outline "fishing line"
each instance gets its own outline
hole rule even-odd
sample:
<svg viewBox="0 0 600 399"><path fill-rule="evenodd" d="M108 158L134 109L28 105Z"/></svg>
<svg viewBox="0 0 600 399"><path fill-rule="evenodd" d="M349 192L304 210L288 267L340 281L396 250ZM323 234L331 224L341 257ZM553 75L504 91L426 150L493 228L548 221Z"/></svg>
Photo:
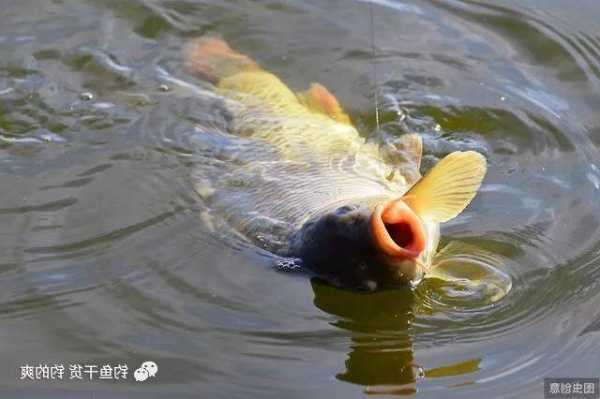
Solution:
<svg viewBox="0 0 600 399"><path fill-rule="evenodd" d="M372 63L371 61L373 71L374 89L375 114L376 122L376 127L378 131L380 127L379 114L378 88L378 84L376 62L375 36L374 18L373 7L373 0L369 0L370 24L371 41L372 55Z"/></svg>

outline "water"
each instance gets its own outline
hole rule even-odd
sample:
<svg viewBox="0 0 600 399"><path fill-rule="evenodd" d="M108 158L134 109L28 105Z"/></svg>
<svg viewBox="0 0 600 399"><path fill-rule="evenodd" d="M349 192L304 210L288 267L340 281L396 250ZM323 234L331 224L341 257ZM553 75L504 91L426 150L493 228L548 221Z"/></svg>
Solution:
<svg viewBox="0 0 600 399"><path fill-rule="evenodd" d="M599 217L600 163L600 66L599 5L591 0L566 8L563 1L409 1L376 0L373 5L382 131L390 136L412 130L424 135L426 168L449 151L471 148L487 154L490 168L484 186L469 210L443 228L444 243L461 242L474 250L447 260L446 266L457 282L427 280L415 290L396 289L367 294L341 290L295 272L293 263L279 271L268 254L253 247L231 231L194 190L194 170L218 166L218 139L208 144L198 139L205 130L218 131L226 126L227 116L203 84L183 71L180 49L187 39L215 32L269 68L298 90L317 80L332 89L366 136L375 129L370 31L368 3L360 1L213 1L65 1L46 2L4 1L0 16L0 314L2 320L0 382L2 397L123 397L282 397L362 397L365 393L446 397L541 397L544 376L598 376L600 365L600 221ZM151 382L117 381L19 381L20 365L44 363L127 364L134 368L145 360L156 360L160 372ZM499 295L487 273L467 282L459 272L475 265L502 265L494 280L511 284L507 296Z"/></svg>

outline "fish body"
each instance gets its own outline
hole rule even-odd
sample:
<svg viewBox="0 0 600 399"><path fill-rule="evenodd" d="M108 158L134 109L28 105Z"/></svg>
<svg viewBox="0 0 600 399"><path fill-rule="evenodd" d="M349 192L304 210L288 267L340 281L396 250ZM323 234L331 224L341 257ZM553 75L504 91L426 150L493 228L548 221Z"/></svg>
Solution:
<svg viewBox="0 0 600 399"><path fill-rule="evenodd" d="M419 172L422 153L421 137L413 133L401 136L395 145L393 157L379 145L362 137L333 95L321 84L313 84L304 92L294 93L275 75L261 68L255 61L233 50L221 39L203 38L189 43L184 52L186 68L213 82L218 93L227 100L227 107L232 116L229 131L236 135L265 145L268 156L250 155L228 176L244 176L240 184L223 183L211 200L215 207L220 208L238 230L254 242L280 255L302 259L307 267L341 284L368 286L381 279L418 282L431 266L439 241L439 224L454 217L466 207L478 190L486 170L485 158L476 152L456 152L448 155L423 178Z"/></svg>

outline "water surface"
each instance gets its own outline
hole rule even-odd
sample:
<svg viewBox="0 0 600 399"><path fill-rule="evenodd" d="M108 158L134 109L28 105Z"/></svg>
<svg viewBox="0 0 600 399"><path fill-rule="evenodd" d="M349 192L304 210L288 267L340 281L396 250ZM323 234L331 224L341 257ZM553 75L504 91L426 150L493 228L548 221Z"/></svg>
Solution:
<svg viewBox="0 0 600 399"><path fill-rule="evenodd" d="M0 348L0 392L2 396L81 397L149 397L362 397L366 394L414 395L425 398L541 397L544 376L599 376L600 370L600 154L600 5L590 0L568 8L561 1L373 1L376 79L374 75L368 2L361 1L13 1L3 1L0 32ZM206 34L219 35L300 90L315 80L332 89L365 136L375 134L374 87L378 87L383 135L391 138L410 131L423 134L426 154L424 170L450 151L475 148L488 156L489 172L481 191L467 211L443 228L444 243L466 243L474 251L450 260L455 265L498 264L512 287L503 298L485 284L457 284L430 279L415 289L392 289L369 294L337 289L300 273L278 271L271 256L235 234L194 189L198 172L218 169L220 156L227 151L227 116L206 85L182 70L181 49L186 40ZM20 381L18 368L27 363L127 363L132 367L151 359L159 364L158 377L147 384L130 381Z"/></svg>

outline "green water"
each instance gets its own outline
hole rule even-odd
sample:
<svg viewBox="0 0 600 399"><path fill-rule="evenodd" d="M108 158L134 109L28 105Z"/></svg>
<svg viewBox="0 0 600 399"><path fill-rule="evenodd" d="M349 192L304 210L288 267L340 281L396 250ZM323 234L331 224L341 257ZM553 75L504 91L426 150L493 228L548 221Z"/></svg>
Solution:
<svg viewBox="0 0 600 399"><path fill-rule="evenodd" d="M500 1L411 1L373 0L375 58L373 62L369 5L362 1L3 1L0 16L0 397L149 397L298 398L363 397L368 394L409 395L425 398L543 398L543 377L600 377L600 67L600 4L591 0L574 3L554 0ZM484 284L465 285L429 280L414 290L397 288L369 294L337 289L298 272L286 273L274 267L272 257L226 228L226 223L194 190L195 176L219 169L226 155L236 151L227 137L227 114L208 86L183 70L180 51L186 40L207 34L219 35L299 90L321 81L335 93L365 137L375 132L373 89L378 86L383 133L393 137L409 131L423 134L426 169L453 150L474 149L487 155L490 169L480 192L466 212L442 228L443 243L461 242L478 249L460 259L461 264L498 264L512 287L506 296L498 296ZM93 380L22 380L20 367L26 364L128 364L132 371L147 359L158 363L157 377L144 382Z"/></svg>

